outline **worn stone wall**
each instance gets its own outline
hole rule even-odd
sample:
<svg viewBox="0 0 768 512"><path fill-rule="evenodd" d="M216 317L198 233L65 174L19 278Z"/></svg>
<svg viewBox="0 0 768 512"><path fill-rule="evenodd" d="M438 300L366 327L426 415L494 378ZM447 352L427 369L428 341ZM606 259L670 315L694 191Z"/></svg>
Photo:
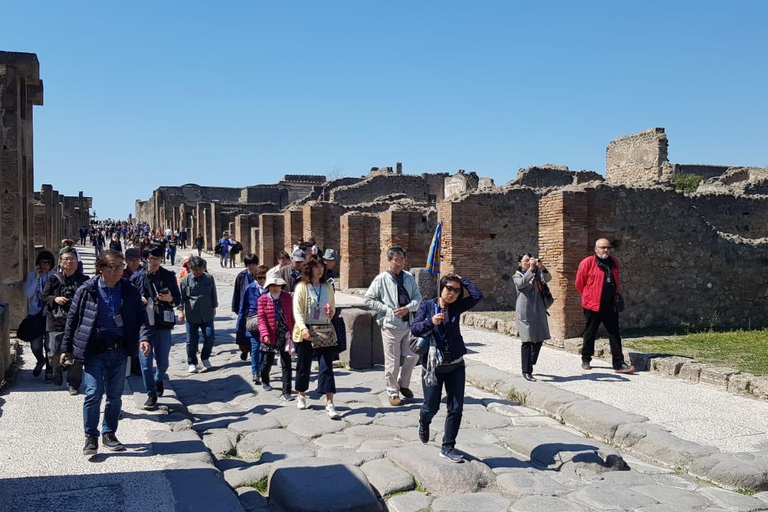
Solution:
<svg viewBox="0 0 768 512"><path fill-rule="evenodd" d="M260 243L258 223L258 218L254 221L258 224L256 227L252 226L250 230L250 241L249 252L258 256L260 253ZM274 266L269 264L273 262L262 262L260 256L260 264L264 264L270 266Z"/></svg>
<svg viewBox="0 0 768 512"><path fill-rule="evenodd" d="M433 203L444 200L445 196L445 179L451 175L447 173L422 173L421 176L427 184L429 191L429 202Z"/></svg>
<svg viewBox="0 0 768 512"><path fill-rule="evenodd" d="M345 209L341 206L337 204L328 202L312 202L307 204L303 208L303 236L304 240L314 237L317 244L321 251L330 248L337 250L340 245L340 216L345 213Z"/></svg>
<svg viewBox="0 0 768 512"><path fill-rule="evenodd" d="M379 259L381 251L380 242L380 220L378 216L369 214L346 213L340 217L340 248L341 260L339 266L340 287L343 289L368 287L378 272Z"/></svg>
<svg viewBox="0 0 768 512"><path fill-rule="evenodd" d="M710 179L724 174L729 168L729 166L695 164L694 164L674 164L675 173L696 175L704 179Z"/></svg>
<svg viewBox="0 0 768 512"><path fill-rule="evenodd" d="M330 201L340 205L355 205L374 201L380 197L396 193L406 194L415 201L428 202L430 193L428 183L419 176L384 173L380 174L376 173L356 184L338 188L330 192Z"/></svg>
<svg viewBox="0 0 768 512"><path fill-rule="evenodd" d="M441 268L442 273L453 272L469 277L474 280L485 296L482 307L489 308L513 308L516 296L511 279L520 252L538 252L538 195L530 188L517 187L500 189L487 192L478 191L453 201L445 201L438 204L438 221L444 221L443 232L443 246Z"/></svg>
<svg viewBox="0 0 768 512"><path fill-rule="evenodd" d="M563 191L554 193L562 195L564 256L565 265L559 265L549 246L542 256L552 260L550 268L560 281L570 283L575 279L576 269L575 261L592 254L595 240L604 237L613 241L621 266L622 286L627 308L619 318L623 328L679 327L684 323L695 327L764 328L768 323L768 239L748 240L720 233L706 222L689 198L657 188L629 188L604 185L579 191ZM579 310L566 307L560 322L557 314L553 314L553 337L579 336L582 321ZM572 304L578 296L568 288L564 293L556 284L552 289L557 301Z"/></svg>
<svg viewBox="0 0 768 512"><path fill-rule="evenodd" d="M304 214L302 209L293 209L284 211L285 218L284 247L292 248L298 241L303 239L304 229L303 222Z"/></svg>
<svg viewBox="0 0 768 512"><path fill-rule="evenodd" d="M271 267L277 264L277 256L283 250L285 222L285 218L283 214L263 214L259 216L259 250L258 254L260 262L266 266Z"/></svg>
<svg viewBox="0 0 768 512"><path fill-rule="evenodd" d="M467 173L463 170L459 170L454 176L449 176L444 179L444 199L448 199L477 189L479 184L479 176L474 172Z"/></svg>
<svg viewBox="0 0 768 512"><path fill-rule="evenodd" d="M768 168L742 167L732 167L721 175L703 181L699 186L696 192L702 194L747 195L768 195Z"/></svg>
<svg viewBox="0 0 768 512"><path fill-rule="evenodd" d="M694 194L689 199L692 204L710 225L719 231L753 239L757 238L768 237L768 196L752 196L742 195L738 196L719 194Z"/></svg>
<svg viewBox="0 0 768 512"><path fill-rule="evenodd" d="M258 255L258 253L252 251L253 242L251 238L253 227L258 226L259 217L258 214L240 214L235 217L234 230L235 239L243 245L243 251L239 253L236 257L237 262L242 263L245 256L246 256L252 252Z"/></svg>
<svg viewBox="0 0 768 512"><path fill-rule="evenodd" d="M516 180L511 184L527 186L534 188L542 188L566 186L573 183L575 173L569 170L568 166L559 166L552 164L545 164L540 166L533 166L519 169Z"/></svg>
<svg viewBox="0 0 768 512"><path fill-rule="evenodd" d="M403 247L407 252L407 268L425 266L432 237L436 224L436 214L433 210L429 212L400 210L389 210L379 214L380 224L380 257L379 268L381 272L390 268L386 253L389 247L396 245Z"/></svg>
<svg viewBox="0 0 768 512"><path fill-rule="evenodd" d="M606 181L612 184L635 186L647 184L669 183L674 177L674 168L669 162L667 156L668 143L664 128L653 128L639 133L623 136L611 141L606 150Z"/></svg>
<svg viewBox="0 0 768 512"><path fill-rule="evenodd" d="M287 189L274 185L262 185L258 186L253 186L242 188L238 202L246 204L251 203L275 203L279 209L289 204L289 194Z"/></svg>

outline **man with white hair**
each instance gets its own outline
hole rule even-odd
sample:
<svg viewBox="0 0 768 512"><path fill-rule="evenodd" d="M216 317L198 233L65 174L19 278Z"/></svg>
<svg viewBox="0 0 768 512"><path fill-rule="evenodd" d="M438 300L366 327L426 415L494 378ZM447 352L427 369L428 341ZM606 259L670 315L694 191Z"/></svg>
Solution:
<svg viewBox="0 0 768 512"><path fill-rule="evenodd" d="M575 284L582 297L582 305L586 320L586 325L583 337L582 356L582 369L591 370L591 359L594 353L594 345L596 334L600 324L604 325L608 333L613 366L615 373L626 374L633 373L636 369L624 362L619 326L619 311L622 307L619 277L619 262L611 253L613 249L609 240L602 238L595 242L594 254L581 261L577 273Z"/></svg>

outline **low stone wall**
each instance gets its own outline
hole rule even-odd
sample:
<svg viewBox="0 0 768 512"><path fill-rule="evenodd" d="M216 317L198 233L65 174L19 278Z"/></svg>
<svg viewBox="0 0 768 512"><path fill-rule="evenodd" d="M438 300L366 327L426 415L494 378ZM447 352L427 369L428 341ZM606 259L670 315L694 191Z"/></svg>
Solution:
<svg viewBox="0 0 768 512"><path fill-rule="evenodd" d="M11 364L10 335L9 329L10 323L9 319L10 313L8 308L8 304L4 302L0 302L0 388L4 383L4 377Z"/></svg>

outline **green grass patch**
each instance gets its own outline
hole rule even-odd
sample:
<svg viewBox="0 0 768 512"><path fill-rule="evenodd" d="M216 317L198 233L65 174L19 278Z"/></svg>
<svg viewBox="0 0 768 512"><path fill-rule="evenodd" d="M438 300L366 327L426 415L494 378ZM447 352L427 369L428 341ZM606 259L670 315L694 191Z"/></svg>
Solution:
<svg viewBox="0 0 768 512"><path fill-rule="evenodd" d="M520 405L524 405L526 403L527 395L526 393L519 392L513 389L508 392L507 397L508 400L519 403Z"/></svg>
<svg viewBox="0 0 768 512"><path fill-rule="evenodd" d="M679 190L685 193L691 193L695 192L702 180L700 176L693 174L682 173L674 174L674 185L675 189Z"/></svg>
<svg viewBox="0 0 768 512"><path fill-rule="evenodd" d="M268 477L264 476L266 477L262 477L259 481L252 485L250 486L254 488L261 494L266 494L268 487Z"/></svg>
<svg viewBox="0 0 768 512"><path fill-rule="evenodd" d="M414 479L415 485L415 486L414 490L423 493L428 493L427 489L417 480Z"/></svg>
<svg viewBox="0 0 768 512"><path fill-rule="evenodd" d="M757 376L768 375L768 329L761 330L740 330L725 332L710 331L677 336L665 336L650 338L642 338L624 339L624 343L629 349L641 352L680 356L693 358L700 362L720 366L730 367L743 372L751 373Z"/></svg>

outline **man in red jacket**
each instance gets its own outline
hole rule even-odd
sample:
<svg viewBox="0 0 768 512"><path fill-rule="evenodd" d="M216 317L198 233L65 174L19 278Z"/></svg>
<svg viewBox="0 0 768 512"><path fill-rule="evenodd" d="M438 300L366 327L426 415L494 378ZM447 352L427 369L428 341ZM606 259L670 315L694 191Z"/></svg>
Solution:
<svg viewBox="0 0 768 512"><path fill-rule="evenodd" d="M582 369L591 370L591 359L594 353L594 344L597 331L602 322L608 332L613 366L615 373L629 374L635 371L634 366L629 366L624 362L618 320L617 297L621 291L619 280L619 262L615 257L610 255L612 248L608 239L598 239L595 245L595 255L586 257L580 264L577 273L575 284L582 297L582 304L586 320L586 325L583 337L582 356Z"/></svg>

